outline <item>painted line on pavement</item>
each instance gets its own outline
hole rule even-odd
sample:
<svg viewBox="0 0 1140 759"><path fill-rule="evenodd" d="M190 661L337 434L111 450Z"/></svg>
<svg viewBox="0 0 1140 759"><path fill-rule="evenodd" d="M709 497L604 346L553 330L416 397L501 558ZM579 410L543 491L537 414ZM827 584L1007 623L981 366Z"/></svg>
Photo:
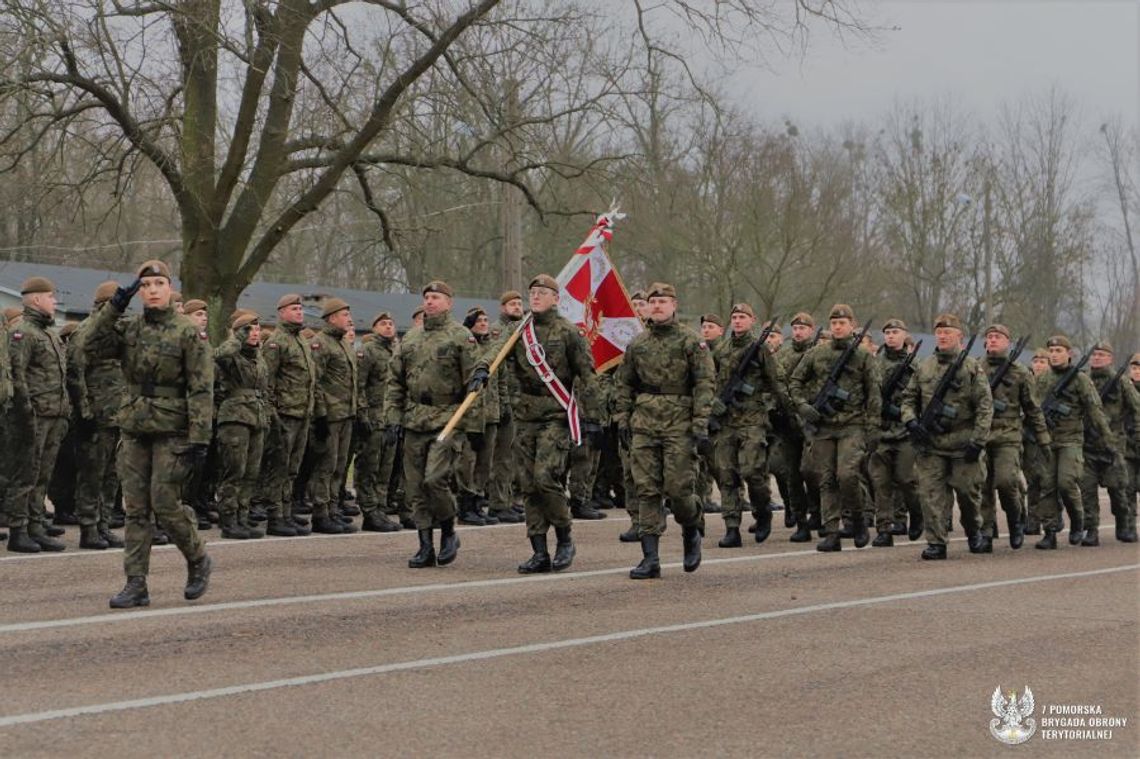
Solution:
<svg viewBox="0 0 1140 759"><path fill-rule="evenodd" d="M789 608L753 614L620 631L611 633L413 660L369 667L334 671L310 675L149 697L0 717L0 728L89 715L103 714L269 691L284 688L319 684L341 680L415 670L629 640L656 635L665 635L717 627L750 623L814 613L880 605L899 601L918 600L954 594L1036 583L1092 577L1140 569L1139 563L1086 571L1043 575L915 591Z"/></svg>

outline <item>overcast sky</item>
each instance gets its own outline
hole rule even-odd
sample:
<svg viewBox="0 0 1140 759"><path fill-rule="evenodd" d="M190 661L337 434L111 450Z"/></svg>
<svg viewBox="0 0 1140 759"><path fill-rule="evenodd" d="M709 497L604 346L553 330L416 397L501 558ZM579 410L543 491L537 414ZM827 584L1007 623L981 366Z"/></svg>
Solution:
<svg viewBox="0 0 1140 759"><path fill-rule="evenodd" d="M1046 91L1054 84L1077 99L1081 114L1094 129L1106 115L1119 114L1130 124L1140 123L1140 3L1136 0L977 0L969 1L923 0L864 2L862 6L878 24L900 29L882 32L876 43L842 43L821 30L815 33L804 60L772 60L768 71L758 67L739 72L731 81L732 90L765 121L789 117L802 127L827 126L847 120L874 120L888 111L895 99L951 95L957 103L984 118L996 113L1000 102Z"/></svg>

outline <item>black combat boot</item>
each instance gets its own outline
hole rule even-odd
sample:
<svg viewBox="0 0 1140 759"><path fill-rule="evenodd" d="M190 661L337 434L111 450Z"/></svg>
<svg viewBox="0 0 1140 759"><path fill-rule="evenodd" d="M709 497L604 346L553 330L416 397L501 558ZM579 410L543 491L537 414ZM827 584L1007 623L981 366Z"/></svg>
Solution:
<svg viewBox="0 0 1140 759"><path fill-rule="evenodd" d="M296 527L290 522L278 517L275 517L270 519L267 525L267 534L271 536L284 537L295 537L298 535Z"/></svg>
<svg viewBox="0 0 1140 759"><path fill-rule="evenodd" d="M688 573L696 571L701 562L701 544L703 535L701 529L695 525L687 525L682 528L683 546L683 570Z"/></svg>
<svg viewBox="0 0 1140 759"><path fill-rule="evenodd" d="M630 570L629 577L636 580L654 578L659 578L661 573L660 561L658 553L659 536L646 534L639 537L643 553L643 559L637 566Z"/></svg>
<svg viewBox="0 0 1140 759"><path fill-rule="evenodd" d="M851 519L843 519L837 535L841 538L850 539L854 537L855 529L853 518Z"/></svg>
<svg viewBox="0 0 1140 759"><path fill-rule="evenodd" d="M1083 528L1074 520L1068 536L1068 541L1070 545L1075 546L1080 545L1084 538L1085 532Z"/></svg>
<svg viewBox="0 0 1140 759"><path fill-rule="evenodd" d="M1081 546L1092 547L1096 547L1100 545L1099 541L1098 530L1097 528L1093 528L1086 531L1081 542Z"/></svg>
<svg viewBox="0 0 1140 759"><path fill-rule="evenodd" d="M460 548L460 540L454 529L454 519L443 520L440 525L441 533L440 550L437 559L437 563L441 566L445 566L453 562L457 556L458 549Z"/></svg>
<svg viewBox="0 0 1140 759"><path fill-rule="evenodd" d="M795 532L790 536L789 541L795 543L811 542L812 534L808 524L808 520L806 515L801 517L797 520Z"/></svg>
<svg viewBox="0 0 1140 759"><path fill-rule="evenodd" d="M224 539L242 540L246 540L250 538L250 534L248 528L233 514L222 514L220 518L221 530L220 536Z"/></svg>
<svg viewBox="0 0 1140 759"><path fill-rule="evenodd" d="M596 520L605 519L607 515L588 504L578 499L571 499L569 504L572 517L575 519L590 520Z"/></svg>
<svg viewBox="0 0 1140 759"><path fill-rule="evenodd" d="M255 526L255 524L251 519L248 510L243 509L239 514L238 522L244 526L249 536L249 539L260 539L265 536L265 532L259 528Z"/></svg>
<svg viewBox="0 0 1140 759"><path fill-rule="evenodd" d="M570 567L576 554L576 549L572 540L571 533L571 526L567 525L562 527L555 527L556 541L556 549L551 566L554 571L561 571Z"/></svg>
<svg viewBox="0 0 1140 759"><path fill-rule="evenodd" d="M969 552L976 554L983 552L983 540L985 536L983 532L980 531L967 534L967 541Z"/></svg>
<svg viewBox="0 0 1140 759"><path fill-rule="evenodd" d="M825 537L816 546L818 552L834 552L841 551L842 546L839 531L827 532Z"/></svg>
<svg viewBox="0 0 1140 759"><path fill-rule="evenodd" d="M723 507L721 504L710 499L703 502L702 509L705 514L712 514L723 513Z"/></svg>
<svg viewBox="0 0 1140 759"><path fill-rule="evenodd" d="M312 532L322 534L341 534L345 533L344 526L339 520L326 516L314 516L312 520Z"/></svg>
<svg viewBox="0 0 1140 759"><path fill-rule="evenodd" d="M722 548L733 548L742 546L742 540L739 527L735 526L727 527L724 537L718 542L718 546Z"/></svg>
<svg viewBox="0 0 1140 759"><path fill-rule="evenodd" d="M786 529L791 529L795 527L797 523L797 519L794 511L790 508L784 508L784 525Z"/></svg>
<svg viewBox="0 0 1140 759"><path fill-rule="evenodd" d="M1133 526L1123 531L1118 538L1119 542L1132 543L1136 543L1138 539L1137 531Z"/></svg>
<svg viewBox="0 0 1140 759"><path fill-rule="evenodd" d="M106 550L111 546L103 539L99 532L97 525L83 525L81 528L81 534L79 547L84 549L101 550Z"/></svg>
<svg viewBox="0 0 1140 759"><path fill-rule="evenodd" d="M822 522L822 518L820 512L817 511L808 513L808 528L818 533L821 532L823 527Z"/></svg>
<svg viewBox="0 0 1140 759"><path fill-rule="evenodd" d="M759 544L764 542L771 535L772 521L772 512L767 508L762 508L756 515L756 529L754 533L755 542Z"/></svg>
<svg viewBox="0 0 1140 759"><path fill-rule="evenodd" d="M207 590L212 569L212 561L208 554L204 554L200 559L188 562L188 575L183 597L187 600L195 600L201 597Z"/></svg>
<svg viewBox="0 0 1140 759"><path fill-rule="evenodd" d="M468 493L461 493L459 497L457 506L459 522L462 524L476 526L484 526L486 522L474 507L474 497Z"/></svg>
<svg viewBox="0 0 1140 759"><path fill-rule="evenodd" d="M109 548L123 548L125 545L124 541L108 529L103 529L98 531L102 540L107 543Z"/></svg>
<svg viewBox="0 0 1140 759"><path fill-rule="evenodd" d="M66 545L50 536L50 528L46 531L29 528L28 535L33 541L35 541L43 552L61 552L66 549Z"/></svg>
<svg viewBox="0 0 1140 759"><path fill-rule="evenodd" d="M66 534L66 530L61 526L53 524L50 524L44 527L44 533L50 538L61 537Z"/></svg>
<svg viewBox="0 0 1140 759"><path fill-rule="evenodd" d="M531 557L517 567L519 574L545 573L551 571L552 565L548 549L547 535L544 533L540 535L530 535L529 539L533 553Z"/></svg>
<svg viewBox="0 0 1140 759"><path fill-rule="evenodd" d="M637 525L631 523L631 526L624 532L619 535L619 541L625 543L631 543L640 541L639 533L639 529Z"/></svg>
<svg viewBox="0 0 1140 759"><path fill-rule="evenodd" d="M1056 530L1046 528L1044 532L1044 537L1034 545L1036 549L1055 550L1057 547Z"/></svg>
<svg viewBox="0 0 1140 759"><path fill-rule="evenodd" d="M993 538L985 533L978 535L979 549L976 553L989 554L993 554Z"/></svg>
<svg viewBox="0 0 1140 759"><path fill-rule="evenodd" d="M287 521L296 531L297 536L306 536L312 534L312 530L307 519L301 518L302 517L291 516Z"/></svg>
<svg viewBox="0 0 1140 759"><path fill-rule="evenodd" d="M1023 545L1025 532L1024 527L1018 515L1007 515L1007 522L1008 536L1010 547L1014 549L1018 549Z"/></svg>
<svg viewBox="0 0 1140 759"><path fill-rule="evenodd" d="M517 513L510 509L507 509L489 512L499 523L510 524L515 524L524 522L526 518L522 515Z"/></svg>
<svg viewBox="0 0 1140 759"><path fill-rule="evenodd" d="M381 512L377 511L371 511L364 515L362 522L362 530L372 532L379 532L384 533L400 531L400 525L394 522Z"/></svg>
<svg viewBox="0 0 1140 759"><path fill-rule="evenodd" d="M921 555L921 560L945 560L947 557L946 545L929 544L922 552Z"/></svg>
<svg viewBox="0 0 1140 759"><path fill-rule="evenodd" d="M921 510L917 510L909 514L909 525L907 534L909 541L915 541L921 538L924 532L924 519Z"/></svg>
<svg viewBox="0 0 1140 759"><path fill-rule="evenodd" d="M857 514L853 516L853 534L854 544L856 548L862 548L868 545L871 540L869 530L863 514Z"/></svg>
<svg viewBox="0 0 1140 759"><path fill-rule="evenodd" d="M31 538L27 533L26 528L20 527L10 527L7 543L7 550L11 552L22 553L40 553L41 549L38 543Z"/></svg>
<svg viewBox="0 0 1140 759"><path fill-rule="evenodd" d="M209 511L208 507L204 499L195 498L192 506L196 519L196 525L198 530L206 530L211 528L212 524L210 520Z"/></svg>
<svg viewBox="0 0 1140 759"><path fill-rule="evenodd" d="M879 530L875 538L871 543L872 547L893 547L893 535L891 529L889 528L885 530Z"/></svg>
<svg viewBox="0 0 1140 759"><path fill-rule="evenodd" d="M418 530L419 546L419 550L408 562L409 568L421 568L432 567L436 565L436 555L433 543L433 532L431 528Z"/></svg>
<svg viewBox="0 0 1140 759"><path fill-rule="evenodd" d="M110 608L118 609L149 606L150 602L145 576L133 576L127 578L127 582L121 591L110 599L109 604Z"/></svg>
<svg viewBox="0 0 1140 759"><path fill-rule="evenodd" d="M889 527L889 531L892 536L902 536L907 535L908 531L905 523L898 521L892 521Z"/></svg>

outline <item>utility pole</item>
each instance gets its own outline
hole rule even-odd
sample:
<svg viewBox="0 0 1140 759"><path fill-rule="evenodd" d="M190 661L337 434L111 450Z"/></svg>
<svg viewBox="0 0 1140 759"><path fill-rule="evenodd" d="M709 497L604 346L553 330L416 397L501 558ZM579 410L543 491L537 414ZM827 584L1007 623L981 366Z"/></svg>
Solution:
<svg viewBox="0 0 1140 759"><path fill-rule="evenodd" d="M501 279L504 288L522 291L523 287L522 260L522 221L524 200L518 190L510 185L501 182L499 186L500 198L500 221L502 236L501 263ZM509 79L505 82L505 121L508 126L517 122L519 109L517 80ZM511 172L513 162L510 150L502 145L502 169L507 173Z"/></svg>

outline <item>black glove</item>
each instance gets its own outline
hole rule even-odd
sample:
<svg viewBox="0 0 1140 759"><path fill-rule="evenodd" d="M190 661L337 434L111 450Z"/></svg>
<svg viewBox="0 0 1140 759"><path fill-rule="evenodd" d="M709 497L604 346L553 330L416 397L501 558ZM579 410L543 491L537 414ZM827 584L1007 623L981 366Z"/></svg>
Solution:
<svg viewBox="0 0 1140 759"><path fill-rule="evenodd" d="M386 427L384 433L384 440L385 444L392 446L398 443L403 433L403 429L402 425L396 424L391 424Z"/></svg>
<svg viewBox="0 0 1140 759"><path fill-rule="evenodd" d="M327 440L330 434L330 429L327 416L323 416L315 419L313 425L313 430L315 438L319 441L323 441Z"/></svg>
<svg viewBox="0 0 1140 759"><path fill-rule="evenodd" d="M354 422L354 432L358 438L365 438L371 435L373 431L373 426L371 420L364 415L359 415Z"/></svg>
<svg viewBox="0 0 1140 759"><path fill-rule="evenodd" d="M510 424L513 420L513 414L509 405L504 400L502 403L500 415L500 424L503 425Z"/></svg>
<svg viewBox="0 0 1140 759"><path fill-rule="evenodd" d="M905 427L912 442L916 444L920 444L926 441L926 435L925 431L916 419L912 419L906 423Z"/></svg>
<svg viewBox="0 0 1140 759"><path fill-rule="evenodd" d="M704 458L710 458L713 452L713 445L708 435L709 434L696 434L694 437L697 453Z"/></svg>
<svg viewBox="0 0 1140 759"><path fill-rule="evenodd" d="M484 432L466 432L466 438L469 443L472 450L477 453L482 452L486 444Z"/></svg>
<svg viewBox="0 0 1140 759"><path fill-rule="evenodd" d="M605 437L603 428L597 423L592 421L582 420L581 427L583 437L589 446L595 450L601 450L604 446Z"/></svg>
<svg viewBox="0 0 1140 759"><path fill-rule="evenodd" d="M619 443L624 450L629 451L632 446L632 431L628 425L619 426Z"/></svg>
<svg viewBox="0 0 1140 759"><path fill-rule="evenodd" d="M476 392L482 389L485 385L490 375L487 368L480 366L474 370L467 385L467 393Z"/></svg>
<svg viewBox="0 0 1140 759"><path fill-rule="evenodd" d="M141 279L137 278L127 287L118 287L110 300L111 305L120 312L125 312L128 307L130 302L141 286Z"/></svg>
<svg viewBox="0 0 1140 759"><path fill-rule="evenodd" d="M85 417L81 416L76 419L76 431L84 437L89 437L95 433L97 429L96 420L92 417Z"/></svg>
<svg viewBox="0 0 1140 759"><path fill-rule="evenodd" d="M972 463L978 461L983 450L984 450L984 446L975 442L970 442L967 447L965 453L965 460Z"/></svg>

